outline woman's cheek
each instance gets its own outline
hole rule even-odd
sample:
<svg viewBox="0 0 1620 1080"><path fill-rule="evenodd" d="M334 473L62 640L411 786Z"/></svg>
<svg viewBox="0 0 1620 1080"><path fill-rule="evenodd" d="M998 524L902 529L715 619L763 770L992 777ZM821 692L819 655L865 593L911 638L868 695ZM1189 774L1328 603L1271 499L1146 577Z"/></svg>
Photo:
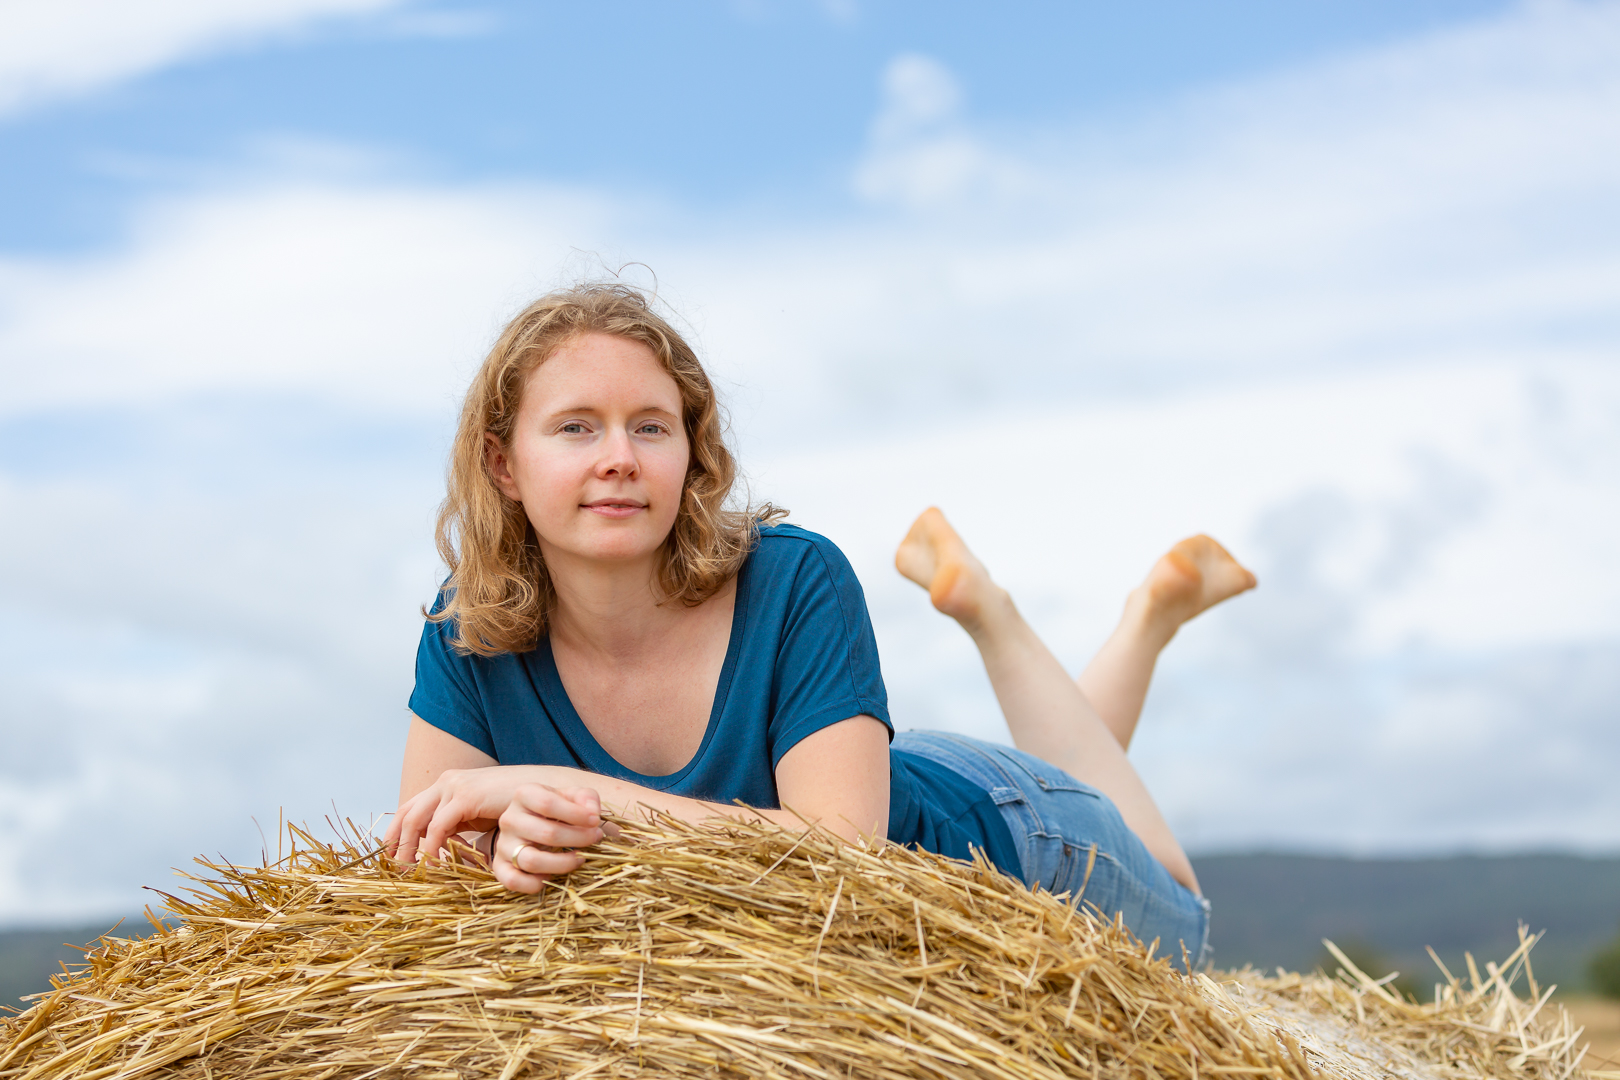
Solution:
<svg viewBox="0 0 1620 1080"><path fill-rule="evenodd" d="M583 485L572 478L578 468L563 455L545 455L531 463L527 496L524 505L532 524L541 535L557 535L557 530L569 527L581 500L580 492Z"/></svg>
<svg viewBox="0 0 1620 1080"><path fill-rule="evenodd" d="M684 443L672 448L670 453L659 456L657 486L663 497L660 501L668 510L669 522L671 526L678 513L690 462L690 456Z"/></svg>
<svg viewBox="0 0 1620 1080"><path fill-rule="evenodd" d="M682 500L683 488L684 484L678 481L671 485L662 498L656 504L659 510L658 517L659 528L666 533L673 528L678 516Z"/></svg>

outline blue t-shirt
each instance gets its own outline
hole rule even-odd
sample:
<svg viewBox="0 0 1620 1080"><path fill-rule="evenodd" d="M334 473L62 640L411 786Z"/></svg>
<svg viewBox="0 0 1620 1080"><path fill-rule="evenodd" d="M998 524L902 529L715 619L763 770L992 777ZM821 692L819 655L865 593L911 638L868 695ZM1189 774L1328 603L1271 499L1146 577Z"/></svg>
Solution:
<svg viewBox="0 0 1620 1080"><path fill-rule="evenodd" d="M792 525L765 526L739 573L730 638L704 738L690 762L671 775L651 776L626 768L602 748L575 711L558 674L548 638L529 651L486 657L458 654L450 644L450 622L426 622L416 661L416 685L408 704L415 715L505 764L541 764L573 767L671 793L727 804L737 801L759 808L779 807L774 771L782 756L807 735L853 716L870 715L892 730L873 631L861 588L844 554L826 538ZM942 765L899 751L891 751L890 840L966 860L976 847L1007 873L1021 877L1021 861L1000 811L982 788Z"/></svg>

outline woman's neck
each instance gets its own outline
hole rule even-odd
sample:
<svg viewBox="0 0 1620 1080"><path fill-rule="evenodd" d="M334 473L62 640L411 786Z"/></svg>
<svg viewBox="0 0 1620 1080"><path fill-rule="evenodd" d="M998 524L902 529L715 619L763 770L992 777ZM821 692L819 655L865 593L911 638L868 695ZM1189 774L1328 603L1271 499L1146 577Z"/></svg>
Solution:
<svg viewBox="0 0 1620 1080"><path fill-rule="evenodd" d="M682 604L661 604L657 554L631 563L601 563L546 551L547 568L556 594L556 604L548 619L550 636L573 648L620 657L640 651L648 641L664 634L679 617Z"/></svg>

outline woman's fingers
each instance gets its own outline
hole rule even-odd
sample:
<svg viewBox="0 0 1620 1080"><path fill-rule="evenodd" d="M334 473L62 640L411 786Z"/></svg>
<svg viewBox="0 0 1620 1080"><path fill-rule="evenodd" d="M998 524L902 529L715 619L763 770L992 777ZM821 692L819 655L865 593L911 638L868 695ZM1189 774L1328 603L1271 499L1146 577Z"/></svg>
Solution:
<svg viewBox="0 0 1620 1080"><path fill-rule="evenodd" d="M561 794L588 812L596 815L599 820L602 810L600 795L595 789L586 787L579 787L564 790Z"/></svg>
<svg viewBox="0 0 1620 1080"><path fill-rule="evenodd" d="M597 792L589 789L558 790L545 785L531 784L518 788L510 805L500 818L500 835L493 867L497 879L509 889L526 893L537 892L546 878L574 871L585 859L576 849L598 843L605 834Z"/></svg>
<svg viewBox="0 0 1620 1080"><path fill-rule="evenodd" d="M452 836L461 832L467 827L468 815L461 807L461 800L451 797L442 800L434 789L430 788L414 798L397 812L389 833L395 835L396 845L392 853L399 862L409 865L423 858L436 858Z"/></svg>
<svg viewBox="0 0 1620 1080"><path fill-rule="evenodd" d="M407 864L426 858L437 858L452 836L465 831L487 831L495 825L498 815L511 801L509 771L492 767L468 770L446 770L428 787L400 807L384 838L395 858Z"/></svg>
<svg viewBox="0 0 1620 1080"><path fill-rule="evenodd" d="M387 828L382 838L383 850L391 856L397 856L402 839L404 817L409 805L408 803L400 806L393 813Z"/></svg>
<svg viewBox="0 0 1620 1080"><path fill-rule="evenodd" d="M508 839L504 826L497 848L497 857L492 868L497 879L510 890L531 894L539 891L545 881L551 877L568 873L579 868L584 863L584 857L580 852L572 850L550 850L521 839Z"/></svg>
<svg viewBox="0 0 1620 1080"><path fill-rule="evenodd" d="M550 850L520 841L512 845L507 862L516 870L524 874L543 877L568 873L579 868L585 862L585 855L575 850Z"/></svg>
<svg viewBox="0 0 1620 1080"><path fill-rule="evenodd" d="M435 789L430 787L415 797L396 811L394 823L390 827L390 833L396 836L397 846L392 853L398 861L408 865L417 861L419 851L437 851L424 845L420 841L439 804L439 799Z"/></svg>
<svg viewBox="0 0 1620 1080"><path fill-rule="evenodd" d="M523 809L515 804L501 818L500 824L502 843L509 841L514 845L520 841L545 847L572 848L589 847L604 838L604 830L599 825L590 827L569 825Z"/></svg>
<svg viewBox="0 0 1620 1080"><path fill-rule="evenodd" d="M513 805L534 814L570 825L588 828L600 827L601 811L599 795L592 789L581 788L560 790L541 784L524 784L516 789Z"/></svg>
<svg viewBox="0 0 1620 1080"><path fill-rule="evenodd" d="M589 847L603 839L604 833L600 826L589 827L569 825L547 818L522 811L515 814L510 811L502 819L502 836L510 833L515 839L550 847L567 848ZM512 819L509 825L507 817Z"/></svg>
<svg viewBox="0 0 1620 1080"><path fill-rule="evenodd" d="M524 869L517 869L508 858L502 857L496 860L493 871L498 881L509 890L529 894L537 893L550 877L567 873L577 868L584 860L577 852L547 852L530 847L511 852L517 854Z"/></svg>
<svg viewBox="0 0 1620 1080"><path fill-rule="evenodd" d="M510 890L537 893L546 878L576 870L584 860L577 850L595 844L617 828L602 819L599 793L590 788L560 790L541 784L526 784L518 788L498 820L501 831L492 866L497 879ZM470 828L486 829L495 823L489 819L488 792L478 791L447 775L400 807L384 836L396 859L408 865L423 858L436 858L453 836Z"/></svg>
<svg viewBox="0 0 1620 1080"><path fill-rule="evenodd" d="M545 846L570 848L590 846L600 841L605 835L595 792L590 792L590 800L580 799L578 791L560 791L544 785L532 784L518 788L512 803L502 816L500 824L503 835Z"/></svg>
<svg viewBox="0 0 1620 1080"><path fill-rule="evenodd" d="M419 850L429 857L437 857L440 851L444 849L452 836L462 831L467 815L459 804L459 800L451 799L438 805L427 825L419 843Z"/></svg>
<svg viewBox="0 0 1620 1080"><path fill-rule="evenodd" d="M396 811L391 820L382 838L383 850L392 853L399 842L402 824L402 815Z"/></svg>

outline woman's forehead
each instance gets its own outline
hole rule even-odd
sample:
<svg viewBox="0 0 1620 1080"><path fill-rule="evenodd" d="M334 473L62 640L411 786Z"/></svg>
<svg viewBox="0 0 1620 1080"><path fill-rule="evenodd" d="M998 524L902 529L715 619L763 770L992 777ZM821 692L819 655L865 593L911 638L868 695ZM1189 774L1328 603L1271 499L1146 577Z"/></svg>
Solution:
<svg viewBox="0 0 1620 1080"><path fill-rule="evenodd" d="M564 343L530 373L525 388L525 404L548 409L617 405L631 408L656 407L677 414L681 411L681 391L656 354L641 341L593 332Z"/></svg>

